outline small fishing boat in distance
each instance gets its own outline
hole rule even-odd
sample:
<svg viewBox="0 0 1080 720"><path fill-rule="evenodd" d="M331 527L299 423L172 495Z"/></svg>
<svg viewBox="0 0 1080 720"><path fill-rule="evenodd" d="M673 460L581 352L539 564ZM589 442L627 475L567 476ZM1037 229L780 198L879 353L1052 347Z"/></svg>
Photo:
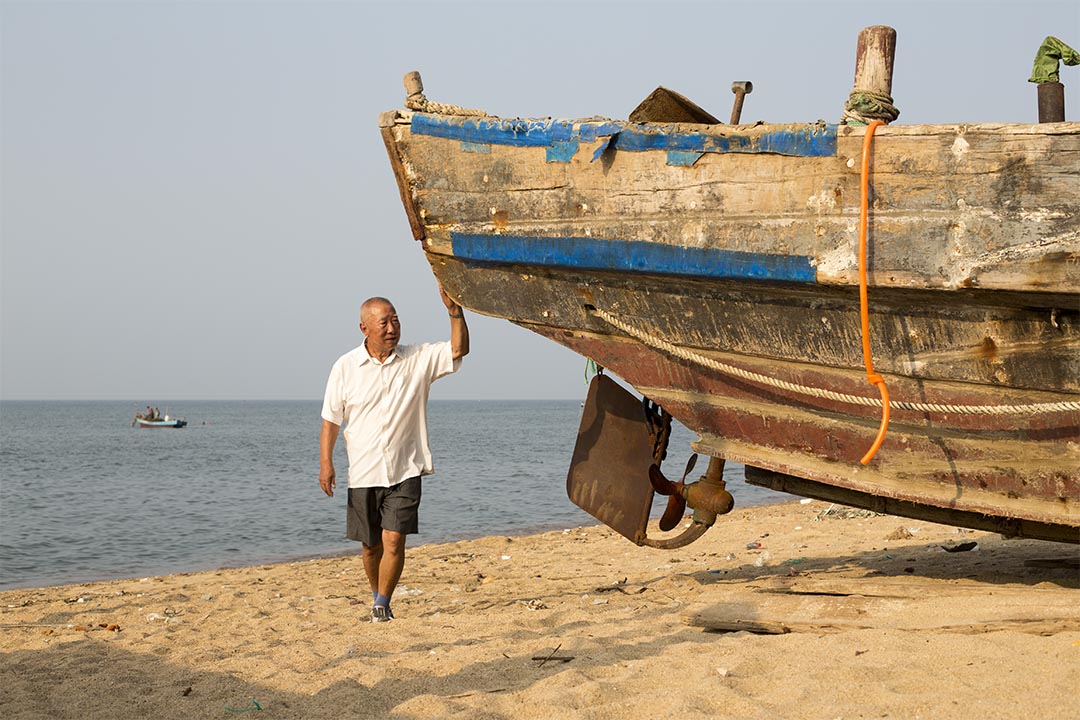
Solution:
<svg viewBox="0 0 1080 720"><path fill-rule="evenodd" d="M160 428L182 428L187 425L187 421L179 418L172 418L167 414L162 416L157 408L148 406L146 411L141 413L137 412L132 422L132 427L147 428L151 429Z"/></svg>
<svg viewBox="0 0 1080 720"><path fill-rule="evenodd" d="M134 419L134 425L140 428L182 428L187 425L187 421L182 419L172 419L167 416L160 420L148 420L141 418Z"/></svg>

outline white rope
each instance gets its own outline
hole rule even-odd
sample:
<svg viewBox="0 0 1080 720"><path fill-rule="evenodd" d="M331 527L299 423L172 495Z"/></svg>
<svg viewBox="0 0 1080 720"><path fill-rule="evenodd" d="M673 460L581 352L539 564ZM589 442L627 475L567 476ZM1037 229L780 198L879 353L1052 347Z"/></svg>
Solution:
<svg viewBox="0 0 1080 720"><path fill-rule="evenodd" d="M608 323L646 344L681 358L704 366L719 372L791 392L852 404L875 407L882 407L880 398L851 395L785 381L723 363L686 348L680 347L632 326L600 308L595 308L594 312ZM1075 411L1080 411L1080 402L1039 403L1020 405L948 405L899 401L891 401L890 405L896 409L924 412L947 413L971 415L1012 415Z"/></svg>
<svg viewBox="0 0 1080 720"><path fill-rule="evenodd" d="M420 112L435 114L448 115L469 116L474 117L487 115L483 110L467 108L455 105L435 102L429 100L422 94L416 94L408 97L405 102L406 108Z"/></svg>

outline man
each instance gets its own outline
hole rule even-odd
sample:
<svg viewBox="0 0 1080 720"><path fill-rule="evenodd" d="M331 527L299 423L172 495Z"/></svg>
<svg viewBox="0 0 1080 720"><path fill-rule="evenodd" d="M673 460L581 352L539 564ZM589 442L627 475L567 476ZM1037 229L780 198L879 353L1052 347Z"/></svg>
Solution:
<svg viewBox="0 0 1080 720"><path fill-rule="evenodd" d="M320 488L331 497L337 484L332 454L342 423L349 460L347 522L347 537L363 543L363 564L374 597L370 621L383 622L394 619L389 602L403 570L406 535L417 533L422 476L431 474L434 468L428 441L426 410L431 382L459 370L461 358L469 352L469 334L462 308L440 288L440 296L450 315L451 341L417 345L399 345L400 325L394 305L383 297L373 297L361 304L360 327L365 343L339 358L331 370L324 398L320 444Z"/></svg>

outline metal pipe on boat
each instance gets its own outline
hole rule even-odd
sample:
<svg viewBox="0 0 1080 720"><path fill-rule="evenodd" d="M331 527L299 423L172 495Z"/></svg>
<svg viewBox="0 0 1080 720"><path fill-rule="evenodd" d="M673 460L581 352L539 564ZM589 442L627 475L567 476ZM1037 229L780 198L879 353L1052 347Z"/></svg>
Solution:
<svg viewBox="0 0 1080 720"><path fill-rule="evenodd" d="M738 125L740 121L745 95L752 93L753 85L751 81L738 81L732 83L731 90L735 95L735 99L730 119L730 125Z"/></svg>
<svg viewBox="0 0 1080 720"><path fill-rule="evenodd" d="M1046 123L1065 122L1065 100L1064 85L1060 82L1045 82L1037 84L1038 120L1039 124Z"/></svg>

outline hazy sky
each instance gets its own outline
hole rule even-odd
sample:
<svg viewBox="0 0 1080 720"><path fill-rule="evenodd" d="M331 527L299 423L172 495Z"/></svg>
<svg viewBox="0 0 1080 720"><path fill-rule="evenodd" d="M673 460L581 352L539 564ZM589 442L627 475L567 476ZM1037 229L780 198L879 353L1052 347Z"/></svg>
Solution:
<svg viewBox="0 0 1080 720"><path fill-rule="evenodd" d="M1036 89L1027 82L1036 50L1048 34L1080 49L1080 2L1064 2L660 2L170 2L4 2L0 9L0 393L3 399L319 399L332 361L360 342L356 313L363 298L377 294L393 298L402 318L405 343L445 338L449 329L429 266L411 236L376 123L380 111L403 107L402 74L420 70L429 99L479 108L500 116L622 117L659 84L682 92L722 119L730 114L732 80L754 81L742 118L775 122L838 120L852 83L857 33L865 25L888 24L898 31L893 94L901 113L898 124L949 122L1036 122ZM584 398L584 359L507 322L471 315L472 351L462 372L435 385L436 398ZM1080 68L1062 68L1070 120L1080 112Z"/></svg>

